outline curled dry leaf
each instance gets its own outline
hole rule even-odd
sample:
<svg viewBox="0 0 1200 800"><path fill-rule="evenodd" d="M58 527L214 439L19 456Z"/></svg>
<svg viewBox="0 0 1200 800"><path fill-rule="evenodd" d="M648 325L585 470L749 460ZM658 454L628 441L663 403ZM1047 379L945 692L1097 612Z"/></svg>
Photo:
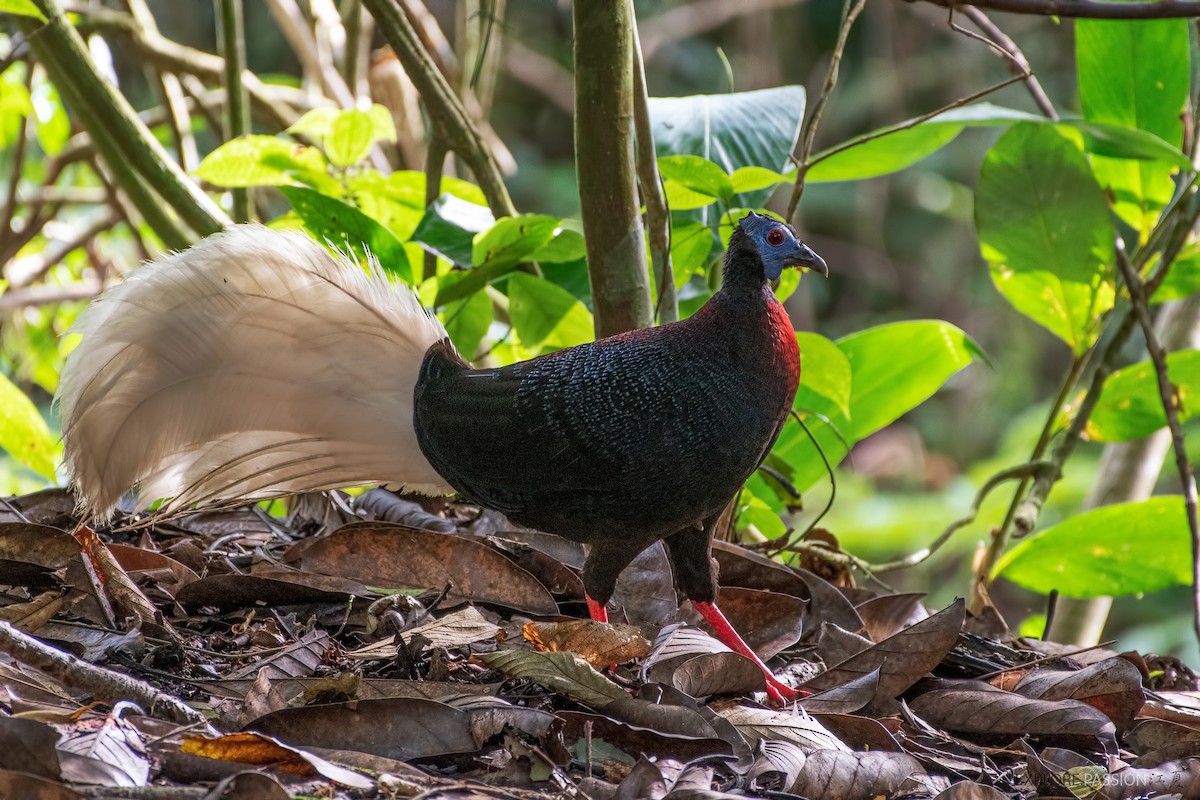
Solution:
<svg viewBox="0 0 1200 800"><path fill-rule="evenodd" d="M60 591L46 591L36 596L26 603L14 603L0 608L0 619L9 622L17 628L27 633L34 633L52 619L63 608L64 592Z"/></svg>
<svg viewBox="0 0 1200 800"><path fill-rule="evenodd" d="M156 623L160 616L154 605L136 585L92 528L82 526L76 530L75 536L80 545L86 569L93 582L93 591L102 602L109 601L124 611L132 613L144 622Z"/></svg>
<svg viewBox="0 0 1200 800"><path fill-rule="evenodd" d="M26 773L0 769L0 797L9 798L27 798L39 800L83 800L83 796L57 782Z"/></svg>
<svg viewBox="0 0 1200 800"><path fill-rule="evenodd" d="M572 620L563 622L531 622L524 625L522 631L524 638L538 651L563 651L576 653L595 668L602 669L614 664L619 664L648 656L651 648L649 641L641 635L640 629L630 625L608 624L587 620Z"/></svg>
<svg viewBox="0 0 1200 800"><path fill-rule="evenodd" d="M880 672L878 668L866 674L798 701L807 712L815 714L851 714L867 706L876 697Z"/></svg>
<svg viewBox="0 0 1200 800"><path fill-rule="evenodd" d="M94 717L58 726L62 736L57 745L63 778L69 782L118 787L144 786L148 781L150 768L140 736L132 726L114 714L101 717Z"/></svg>
<svg viewBox="0 0 1200 800"><path fill-rule="evenodd" d="M1009 800L1007 795L992 787L967 781L961 781L940 792L933 800Z"/></svg>
<svg viewBox="0 0 1200 800"><path fill-rule="evenodd" d="M965 616L965 604L960 598L949 607L839 663L805 683L802 688L812 691L824 690L879 669L878 698L895 698L939 664L958 639Z"/></svg>
<svg viewBox="0 0 1200 800"><path fill-rule="evenodd" d="M879 720L868 717L845 714L819 714L816 718L829 731L852 750L896 752L904 752L906 748L901 746L891 731ZM909 739L909 752L915 752L916 745Z"/></svg>
<svg viewBox="0 0 1200 800"><path fill-rule="evenodd" d="M1165 762L1200 752L1200 729L1158 719L1147 719L1139 722L1124 737L1123 744L1138 754L1138 758L1131 764L1136 767L1152 767Z"/></svg>
<svg viewBox="0 0 1200 800"><path fill-rule="evenodd" d="M752 744L765 740L780 740L789 741L797 745L808 754L827 749L849 752L849 748L815 719L806 713L785 713L747 706L734 706L717 713L732 724Z"/></svg>
<svg viewBox="0 0 1200 800"><path fill-rule="evenodd" d="M1118 657L1104 660L1077 671L1036 669L1025 674L1010 690L1026 697L1049 700L1073 699L1082 701L1106 714L1121 732L1129 729L1145 702L1145 695L1139 670L1126 659Z"/></svg>
<svg viewBox="0 0 1200 800"><path fill-rule="evenodd" d="M404 761L418 758L475 752L477 748L468 713L434 701L407 698L328 704L280 710L255 720L247 727L292 746L355 750Z"/></svg>
<svg viewBox="0 0 1200 800"><path fill-rule="evenodd" d="M457 529L454 522L426 511L417 503L380 488L372 488L354 499L354 509L373 519L441 533L452 533Z"/></svg>
<svg viewBox="0 0 1200 800"><path fill-rule="evenodd" d="M677 622L679 602L672 575L672 569L662 542L656 542L637 555L618 577L612 601L624 610L626 619L630 624L661 627Z"/></svg>
<svg viewBox="0 0 1200 800"><path fill-rule="evenodd" d="M257 678L262 668L268 669L268 677L272 680L311 676L325 660L327 653L334 644L328 633L323 630L315 630L306 634L298 641L264 659L256 661L234 671L229 675L229 679Z"/></svg>
<svg viewBox="0 0 1200 800"><path fill-rule="evenodd" d="M829 623L851 632L860 632L863 627L863 622L852 604L842 591L816 574L804 569L797 569L796 573L805 583L808 588L809 612L805 621L804 636L808 637L820 629L823 624Z"/></svg>
<svg viewBox="0 0 1200 800"><path fill-rule="evenodd" d="M721 652L694 656L675 667L670 676L670 685L693 697L705 697L724 694L746 694L765 690L765 679L761 669L748 658L732 652Z"/></svg>
<svg viewBox="0 0 1200 800"><path fill-rule="evenodd" d="M298 558L302 569L331 575L348 576L372 586L392 588L418 588L439 590L450 584L449 598L459 600L492 603L536 614L555 614L559 610L551 594L537 579L495 550L473 539L424 531L388 523L363 522L347 525L322 538L300 543L289 552L289 558Z"/></svg>
<svg viewBox="0 0 1200 800"><path fill-rule="evenodd" d="M474 606L466 606L443 616L401 632L399 636L408 646L418 642L426 643L426 646L449 649L465 646L494 638L501 628L488 621Z"/></svg>
<svg viewBox="0 0 1200 800"><path fill-rule="evenodd" d="M214 738L192 735L186 735L180 751L190 754L218 760L265 766L269 765L278 770L304 776L318 775L345 786L360 789L368 789L374 786L373 781L348 769L341 767L315 755L285 744L271 737L257 733L234 733Z"/></svg>
<svg viewBox="0 0 1200 800"><path fill-rule="evenodd" d="M108 545L109 551L125 571L135 580L145 578L152 580L160 588L172 597L185 585L199 579L198 574L182 563L162 553L124 544L114 543Z"/></svg>
<svg viewBox="0 0 1200 800"><path fill-rule="evenodd" d="M512 677L532 680L552 690L562 692L575 701L600 710L614 701L628 697L623 689L599 673L581 658L572 653L560 652L539 652L527 650L506 650L474 656L489 667Z"/></svg>
<svg viewBox="0 0 1200 800"><path fill-rule="evenodd" d="M232 574L207 576L185 585L176 594L175 599L186 608L195 608L210 606L223 611L255 607L260 602L273 607L293 605L324 604L345 604L354 596L365 598L375 596L366 586L356 581L321 575L308 575L297 572L277 572L269 574Z"/></svg>
<svg viewBox="0 0 1200 800"><path fill-rule="evenodd" d="M863 621L865 634L872 642L879 642L930 616L921 602L925 593L908 593L906 594L882 595L865 601L856 606L856 610Z"/></svg>
<svg viewBox="0 0 1200 800"><path fill-rule="evenodd" d="M902 753L872 752L853 752L843 750L823 750L809 754L797 780L788 788L789 792L809 797L859 798L891 797L899 794L903 788L918 788L917 779L925 777L925 771L913 757Z"/></svg>
<svg viewBox="0 0 1200 800"><path fill-rule="evenodd" d="M1096 739L1111 741L1115 735L1115 725L1103 713L1082 702L1071 700L1046 701L1032 699L997 689L983 682L971 681L937 681L937 685L945 687L926 692L909 703L913 712L931 724L959 734L991 738L1030 735L1043 738L1055 738L1064 742L1078 742L1082 739L1093 746Z"/></svg>
<svg viewBox="0 0 1200 800"><path fill-rule="evenodd" d="M762 787L761 778L768 773L778 773L781 777L779 783L781 788L791 787L795 782L806 761L805 751L796 743L784 740L761 740L758 745L756 758L745 777L752 789L756 790Z"/></svg>

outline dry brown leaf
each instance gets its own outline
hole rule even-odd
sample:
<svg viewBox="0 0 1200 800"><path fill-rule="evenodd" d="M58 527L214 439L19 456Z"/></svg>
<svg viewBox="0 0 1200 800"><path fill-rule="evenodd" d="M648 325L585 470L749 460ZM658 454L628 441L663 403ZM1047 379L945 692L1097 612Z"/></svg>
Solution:
<svg viewBox="0 0 1200 800"><path fill-rule="evenodd" d="M354 596L366 598L374 597L375 593L362 584L355 581L328 576L306 575L297 571L265 575L256 574L246 575L235 574L206 576L183 586L177 593L175 599L182 605L189 608L210 607L225 610L252 608L261 602L273 606L320 604L345 604Z"/></svg>
<svg viewBox="0 0 1200 800"><path fill-rule="evenodd" d="M311 676L326 660L328 653L338 647L325 630L315 630L306 634L298 641L279 651L236 670L229 674L228 679L257 678L263 668L269 669L268 675L271 680Z"/></svg>
<svg viewBox="0 0 1200 800"><path fill-rule="evenodd" d="M684 762L707 756L720 755L733 755L733 749L729 743L713 735L698 737L651 729L601 715L570 711L559 711L556 716L564 722L562 737L569 749L574 742L586 737L589 725L593 739L603 739L628 752L641 753L658 758L669 758Z"/></svg>
<svg viewBox="0 0 1200 800"><path fill-rule="evenodd" d="M571 620L563 622L531 622L524 625L522 631L524 638L538 651L562 651L575 653L597 669L646 657L651 649L650 642L642 636L639 628L629 625L599 623L592 620Z"/></svg>
<svg viewBox="0 0 1200 800"><path fill-rule="evenodd" d="M760 657L768 659L799 640L806 615L807 601L785 594L768 591L733 587L721 589L720 598L720 607L734 628ZM700 621L700 625L711 633L711 628L706 621Z"/></svg>
<svg viewBox="0 0 1200 800"><path fill-rule="evenodd" d="M925 593L903 593L875 597L857 605L856 610L863 621L865 634L872 642L879 642L928 617L929 613L921 603Z"/></svg>
<svg viewBox="0 0 1200 800"><path fill-rule="evenodd" d="M928 691L911 701L909 705L913 712L930 724L960 734L971 734L988 738L1030 735L1043 738L1055 737L1062 741L1083 741L1093 745L1096 738L1109 742L1115 737L1115 726L1106 715L1083 702L1072 700L1036 700L997 689L985 683L976 681L937 681L933 684L943 688Z"/></svg>
<svg viewBox="0 0 1200 800"><path fill-rule="evenodd" d="M93 580L93 589L99 600L109 601L124 610L133 613L144 622L160 624L169 629L154 605L138 587L125 571L107 547L90 527L80 526L74 534L79 543L88 574Z"/></svg>
<svg viewBox="0 0 1200 800"><path fill-rule="evenodd" d="M321 776L348 787L360 789L368 789L374 787L374 782L352 771L329 762L322 758L259 733L235 733L212 738L195 735L186 735L180 750L185 753L218 760L272 767L284 772L305 776Z"/></svg>
<svg viewBox="0 0 1200 800"><path fill-rule="evenodd" d="M1121 732L1129 729L1145 702L1141 674L1136 667L1123 658L1116 657L1105 660L1076 671L1037 669L1027 672L1011 690L1026 697L1049 700L1072 699L1082 701L1106 714Z"/></svg>
<svg viewBox="0 0 1200 800"><path fill-rule="evenodd" d="M27 633L35 633L54 617L63 606L64 592L60 591L50 591L39 594L26 603L16 603L0 608L0 620L4 620L9 622L19 629Z"/></svg>
<svg viewBox="0 0 1200 800"><path fill-rule="evenodd" d="M53 780L59 779L61 771L56 745L59 739L59 732L53 727L36 720L0 716L0 769L27 773Z"/></svg>
<svg viewBox="0 0 1200 800"><path fill-rule="evenodd" d="M801 688L816 691L834 687L878 669L880 674L877 698L891 699L898 696L940 663L958 639L965 616L965 603L960 598L949 607L828 669L807 682Z"/></svg>
<svg viewBox="0 0 1200 800"><path fill-rule="evenodd" d="M560 652L540 652L525 650L506 650L482 654L474 657L490 667L511 677L527 678L556 691L560 691L578 702L600 710L612 702L628 697L623 689L599 673L585 661L572 653Z"/></svg>
<svg viewBox="0 0 1200 800"><path fill-rule="evenodd" d="M198 574L190 568L173 558L162 553L124 544L114 543L107 546L109 551L130 577L136 580L144 577L152 580L172 598L182 586L199 579Z"/></svg>
<svg viewBox="0 0 1200 800"><path fill-rule="evenodd" d="M854 798L892 797L899 793L903 787L916 788L920 785L913 780L925 777L925 771L915 759L904 753L870 752L861 753L844 750L823 750L809 754L797 780L788 788L789 792L809 797Z"/></svg>
<svg viewBox="0 0 1200 800"><path fill-rule="evenodd" d="M670 676L670 685L693 697L705 697L724 694L746 694L765 690L765 678L761 669L748 658L732 652L721 652L693 656L675 667Z"/></svg>
<svg viewBox="0 0 1200 800"><path fill-rule="evenodd" d="M353 578L369 585L394 589L413 588L440 590L449 583L451 599L497 604L535 614L556 614L559 608L548 590L533 576L514 564L499 552L473 539L408 528L390 523L363 522L347 525L324 537L303 542L289 551L288 559L298 559L302 568L308 571Z"/></svg>
<svg viewBox="0 0 1200 800"><path fill-rule="evenodd" d="M68 782L118 787L144 786L148 782L150 767L139 733L129 724L114 713L103 717L92 717L73 724L57 726L63 736L57 744L63 779Z"/></svg>
<svg viewBox="0 0 1200 800"><path fill-rule="evenodd" d="M54 781L26 773L0 769L0 797L27 800L83 800L83 796Z"/></svg>
<svg viewBox="0 0 1200 800"><path fill-rule="evenodd" d="M740 705L719 711L719 715L729 721L752 744L765 740L777 739L793 742L809 754L821 750L831 749L849 752L848 748L814 718L802 712L797 714L780 712Z"/></svg>
<svg viewBox="0 0 1200 800"><path fill-rule="evenodd" d="M471 730L471 718L469 713L435 701L406 698L328 704L281 710L256 720L248 726L256 731L293 746L354 750L404 761L427 757L476 752L478 748Z"/></svg>

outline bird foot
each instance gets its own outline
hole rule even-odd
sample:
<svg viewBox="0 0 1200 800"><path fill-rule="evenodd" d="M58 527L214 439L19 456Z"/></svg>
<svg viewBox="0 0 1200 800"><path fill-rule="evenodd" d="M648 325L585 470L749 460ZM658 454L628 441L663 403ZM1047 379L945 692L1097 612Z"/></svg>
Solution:
<svg viewBox="0 0 1200 800"><path fill-rule="evenodd" d="M752 660L763 672L766 682L766 691L773 705L783 706L793 699L799 697L808 697L810 693L792 688L778 679L758 656L745 642L728 621L716 604L692 601L697 610L713 628L718 638L734 651Z"/></svg>
<svg viewBox="0 0 1200 800"><path fill-rule="evenodd" d="M771 672L764 670L764 674L766 681L766 691L771 704L777 706L783 706L795 699L811 696L811 693L801 689L796 689L787 685L774 676Z"/></svg>
<svg viewBox="0 0 1200 800"><path fill-rule="evenodd" d="M585 595L589 614L592 620L603 623L608 623L608 616L606 606L597 602L587 595Z"/></svg>

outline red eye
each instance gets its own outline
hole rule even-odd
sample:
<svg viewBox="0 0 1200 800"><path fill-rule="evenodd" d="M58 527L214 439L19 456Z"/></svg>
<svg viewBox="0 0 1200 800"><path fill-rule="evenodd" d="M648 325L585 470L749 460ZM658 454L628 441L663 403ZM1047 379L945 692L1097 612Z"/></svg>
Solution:
<svg viewBox="0 0 1200 800"><path fill-rule="evenodd" d="M777 246L783 243L785 238L783 230L780 228L773 228L767 235L767 240L770 245Z"/></svg>

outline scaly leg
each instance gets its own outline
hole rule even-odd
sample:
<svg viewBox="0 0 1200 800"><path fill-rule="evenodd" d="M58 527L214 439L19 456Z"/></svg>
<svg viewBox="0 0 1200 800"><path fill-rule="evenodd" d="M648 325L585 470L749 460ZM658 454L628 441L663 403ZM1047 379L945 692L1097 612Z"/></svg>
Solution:
<svg viewBox="0 0 1200 800"><path fill-rule="evenodd" d="M766 681L766 691L772 702L782 705L795 698L810 696L808 692L792 688L779 680L738 634L715 603L692 601L697 610L712 627L719 639L734 651L752 660L763 671Z"/></svg>
<svg viewBox="0 0 1200 800"><path fill-rule="evenodd" d="M585 594L589 615L593 621L608 623L608 616L606 606L597 602L589 595Z"/></svg>

